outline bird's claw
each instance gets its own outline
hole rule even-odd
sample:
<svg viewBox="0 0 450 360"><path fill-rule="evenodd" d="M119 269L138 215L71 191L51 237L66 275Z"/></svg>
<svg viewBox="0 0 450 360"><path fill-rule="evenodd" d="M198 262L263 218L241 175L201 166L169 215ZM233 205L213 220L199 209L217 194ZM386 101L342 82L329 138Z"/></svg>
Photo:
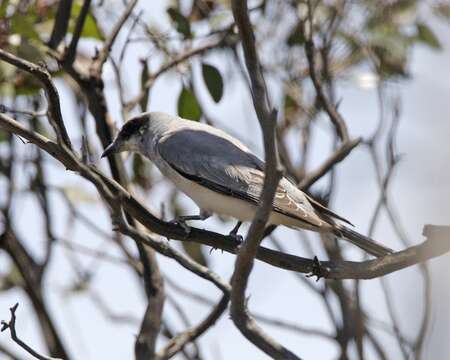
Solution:
<svg viewBox="0 0 450 360"><path fill-rule="evenodd" d="M235 232L231 231L229 234L230 237L234 238L237 242L242 243L243 241L243 237Z"/></svg>
<svg viewBox="0 0 450 360"><path fill-rule="evenodd" d="M318 256L314 256L311 272L305 276L308 278L315 276L316 276L316 282L319 281L320 278L324 277L325 274L321 264L317 257Z"/></svg>

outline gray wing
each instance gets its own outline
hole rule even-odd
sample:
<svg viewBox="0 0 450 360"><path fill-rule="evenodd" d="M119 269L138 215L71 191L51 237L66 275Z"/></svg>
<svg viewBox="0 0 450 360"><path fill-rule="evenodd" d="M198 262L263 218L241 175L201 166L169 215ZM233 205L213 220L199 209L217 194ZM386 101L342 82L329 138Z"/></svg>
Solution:
<svg viewBox="0 0 450 360"><path fill-rule="evenodd" d="M212 133L201 130L182 129L163 137L157 145L157 150L162 158L175 170L184 177L217 192L230 196L236 197L257 204L262 190L264 178L264 162L246 150L244 146L240 147L236 141L232 142L227 139ZM320 227L325 222L316 213L304 194L285 178L280 181L274 200L274 211L293 217L310 225Z"/></svg>

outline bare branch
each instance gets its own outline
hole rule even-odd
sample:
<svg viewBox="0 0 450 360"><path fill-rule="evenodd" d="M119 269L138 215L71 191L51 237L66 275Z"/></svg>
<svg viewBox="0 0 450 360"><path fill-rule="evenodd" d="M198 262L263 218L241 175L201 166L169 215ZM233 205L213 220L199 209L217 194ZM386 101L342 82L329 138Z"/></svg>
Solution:
<svg viewBox="0 0 450 360"><path fill-rule="evenodd" d="M169 359L177 353L181 351L189 342L193 342L212 326L215 324L215 323L225 311L227 307L229 299L229 292L225 292L218 304L216 305L210 313L201 323L194 327L188 329L177 335L172 339L169 342L159 353L156 358L158 360L162 360Z"/></svg>
<svg viewBox="0 0 450 360"><path fill-rule="evenodd" d="M91 0L84 0L83 4L82 6L73 32L71 41L69 45L64 54L63 61L71 65L75 59L77 47L86 19L89 13L90 8Z"/></svg>
<svg viewBox="0 0 450 360"><path fill-rule="evenodd" d="M125 23L127 21L131 14L138 1L139 0L131 0L128 4L124 12L120 18L115 25L110 35L106 40L103 47L100 51L96 60L93 66L93 69L96 74L100 74L102 70L103 65L107 60L117 36Z"/></svg>
<svg viewBox="0 0 450 360"><path fill-rule="evenodd" d="M196 56L204 53L223 44L225 37L220 37L218 40L212 41L205 44L194 49L189 50L177 56L173 59L162 65L158 70L151 74L141 90L141 93L126 103L124 111L128 112L134 108L140 101L145 95L145 94L151 87L155 81L159 76L183 62Z"/></svg>
<svg viewBox="0 0 450 360"><path fill-rule="evenodd" d="M155 239L148 235L142 233L131 227L124 222L120 222L118 225L120 231L124 234L129 236L138 241L150 246L162 254L177 261L180 265L201 277L202 278L211 282L221 290L221 291L226 292L230 291L230 286L216 274L206 267L199 264L185 255L170 246L166 243Z"/></svg>
<svg viewBox="0 0 450 360"><path fill-rule="evenodd" d="M234 322L245 337L266 353L274 358L285 359L298 359L298 357L262 331L248 312L245 294L249 278L258 249L260 243L263 237L266 224L272 208L273 199L279 181L282 176L282 172L276 142L276 111L271 110L264 80L255 45L255 40L248 13L247 1L235 0L232 3L232 10L236 25L238 26L251 85L253 102L263 134L266 165L263 189L260 198L260 203L245 240L240 249L235 264L235 268L232 279L231 306L231 316Z"/></svg>
<svg viewBox="0 0 450 360"><path fill-rule="evenodd" d="M332 168L338 163L345 159L350 152L361 142L360 138L343 143L322 165L318 169L307 174L301 181L298 187L302 189L307 189L314 183L324 175Z"/></svg>
<svg viewBox="0 0 450 360"><path fill-rule="evenodd" d="M56 88L51 79L51 76L45 67L29 62L3 50L4 49L0 49L0 59L34 76L39 80L44 87L48 103L48 109L50 122L57 136L58 142L70 149L72 148L71 142L66 129L64 123L60 108L60 102L59 95Z"/></svg>
<svg viewBox="0 0 450 360"><path fill-rule="evenodd" d="M3 321L1 322L2 326L1 330L2 332L8 329L10 330L11 339L16 343L22 348L35 358L39 360L62 360L59 358L55 358L42 355L37 352L19 338L17 335L15 326L16 322L16 311L19 305L17 302L13 307L10 308L11 317L9 322Z"/></svg>
<svg viewBox="0 0 450 360"><path fill-rule="evenodd" d="M45 342L51 355L64 358L65 360L69 360L69 355L65 348L62 340L59 335L55 324L51 317L49 308L44 299L42 289L42 273L40 270L40 266L28 252L11 228L9 226L0 236L0 247L8 253L15 266L21 275L23 280L23 288L29 298L38 319L38 324L42 331Z"/></svg>
<svg viewBox="0 0 450 360"><path fill-rule="evenodd" d="M58 7L55 17L55 21L53 29L48 44L51 49L56 49L67 33L71 12L72 4L72 0L61 0Z"/></svg>
<svg viewBox="0 0 450 360"><path fill-rule="evenodd" d="M4 104L0 104L0 113L5 113L18 114L25 115L33 117L39 117L48 116L48 112L47 110L35 111L21 110L13 108L8 107Z"/></svg>
<svg viewBox="0 0 450 360"><path fill-rule="evenodd" d="M306 33L305 50L307 56L309 68L309 73L315 89L318 98L321 104L328 115L335 128L338 135L342 142L345 143L349 141L349 137L346 123L338 111L335 105L331 103L325 94L323 88L322 83L317 73L316 60L316 51L313 39L313 11L311 3L311 0L307 0L308 10L308 21L309 29L303 32Z"/></svg>

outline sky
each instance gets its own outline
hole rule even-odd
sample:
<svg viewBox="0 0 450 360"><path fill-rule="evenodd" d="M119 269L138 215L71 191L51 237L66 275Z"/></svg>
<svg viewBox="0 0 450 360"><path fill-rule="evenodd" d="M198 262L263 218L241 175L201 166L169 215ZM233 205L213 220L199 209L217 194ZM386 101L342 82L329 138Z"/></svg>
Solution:
<svg viewBox="0 0 450 360"><path fill-rule="evenodd" d="M388 192L410 241L415 244L423 240L421 233L424 224L448 225L450 210L450 172L448 168L450 128L450 37L440 37L444 49L437 53L419 45L414 52L411 70L413 80L391 85L390 91L402 96L402 108L397 146L402 159L396 170ZM92 286L116 314L130 316L130 323L117 325L108 320L85 293L67 295L67 289L75 281L67 250L60 246L56 250L46 279L47 301L70 352L75 359L133 359L133 345L146 304L142 288L133 273L124 266L77 256L76 260L87 269L95 269ZM319 299L292 274L256 261L248 289L250 309L256 313L330 331L330 325ZM379 195L367 151L357 148L337 167L337 187L331 208L348 218L364 233L368 228L368 214L372 213ZM224 98L217 106L207 99L204 87L199 89L219 127L229 129L261 156L261 140L254 136L259 130L249 94L242 82L226 83ZM430 262L433 283L432 296L433 302L431 332L426 340L424 358L442 358L450 352L450 318L448 308L450 300L449 254ZM265 355L242 337L226 313L212 330L199 340L206 359L268 359ZM393 293L393 300L402 331L414 336L421 314L421 279L416 266L385 277ZM376 124L378 116L375 90L363 88L347 83L339 87L340 107L352 137L369 135ZM69 188L81 188L79 210L108 232L110 228L109 216L99 203L93 187L55 163L50 162L47 167L54 185ZM0 293L0 319L9 319L8 308L19 301L17 330L21 338L38 350L46 349L40 337L31 305L18 289ZM270 335L303 358L335 359L339 350L333 343L310 336L298 334L263 325ZM103 239L94 235L81 225L69 232L68 217L60 197L55 194L52 199L52 211L58 219L56 233L75 242L120 257L120 253ZM29 248L37 256L42 256L42 225L35 215L38 206L35 201L19 195L15 207L15 220ZM156 83L150 97L149 110L176 114L176 99L181 85L177 75L164 75ZM219 299L220 293L210 284L193 276L170 259L158 256L162 271L170 279L215 301ZM379 280L362 281L364 305L373 317L388 320ZM214 250L208 257L211 268L227 280L232 275L235 256ZM194 325L208 313L208 308L186 299L167 285L169 295L181 303ZM61 94L63 114L71 134L78 136L74 126L74 105L64 84L57 82ZM403 249L390 228L387 218L384 214L374 234L376 239L395 249ZM276 235L290 251L300 256L299 237L292 230L277 230ZM144 202L156 212L167 197L168 186L158 186ZM326 138L318 137L314 149L313 169L328 155L329 147ZM164 1L146 3L149 19L164 23ZM200 226L224 233L230 230L232 223L224 224L213 217ZM164 314L177 331L184 328L169 302ZM124 74L131 91L137 87L135 67L131 61ZM107 87L107 100L113 114L117 112L117 95L112 87ZM397 357L392 339L377 331L393 358ZM217 55L207 59L225 73L231 69ZM0 341L28 359L9 339L7 333L1 333ZM346 246L346 255L353 260L361 259L360 252ZM437 22L433 27L438 34L448 34L448 27ZM198 210L189 199L183 198L187 214ZM112 71L106 67L104 75L106 84L112 81ZM5 256L0 255L0 270L10 265ZM326 128L329 124L325 118L317 125ZM24 154L32 150L18 142ZM170 245L180 247L175 240ZM98 162L106 170L105 162Z"/></svg>

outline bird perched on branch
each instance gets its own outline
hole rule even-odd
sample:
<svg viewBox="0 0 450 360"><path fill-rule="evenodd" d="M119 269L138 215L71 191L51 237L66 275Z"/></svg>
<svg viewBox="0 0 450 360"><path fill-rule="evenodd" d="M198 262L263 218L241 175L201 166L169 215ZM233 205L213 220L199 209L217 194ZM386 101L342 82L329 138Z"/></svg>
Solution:
<svg viewBox="0 0 450 360"><path fill-rule="evenodd" d="M213 127L160 112L148 112L133 118L124 124L114 140L105 150L101 157L124 151L136 152L151 160L167 178L171 180L176 187L192 199L200 208L200 215L178 217L176 221L188 231L186 220L203 220L215 213L236 218L239 222L230 234L235 236L242 221L250 221L254 218L263 186L265 164L244 145L236 139L222 131ZM284 177L280 181L273 200L273 206L268 223L275 225L283 225L297 229L306 229L322 233L330 233L347 240L371 254L378 257L390 254L391 250L341 224L348 221L326 208L297 188L291 181Z"/></svg>

